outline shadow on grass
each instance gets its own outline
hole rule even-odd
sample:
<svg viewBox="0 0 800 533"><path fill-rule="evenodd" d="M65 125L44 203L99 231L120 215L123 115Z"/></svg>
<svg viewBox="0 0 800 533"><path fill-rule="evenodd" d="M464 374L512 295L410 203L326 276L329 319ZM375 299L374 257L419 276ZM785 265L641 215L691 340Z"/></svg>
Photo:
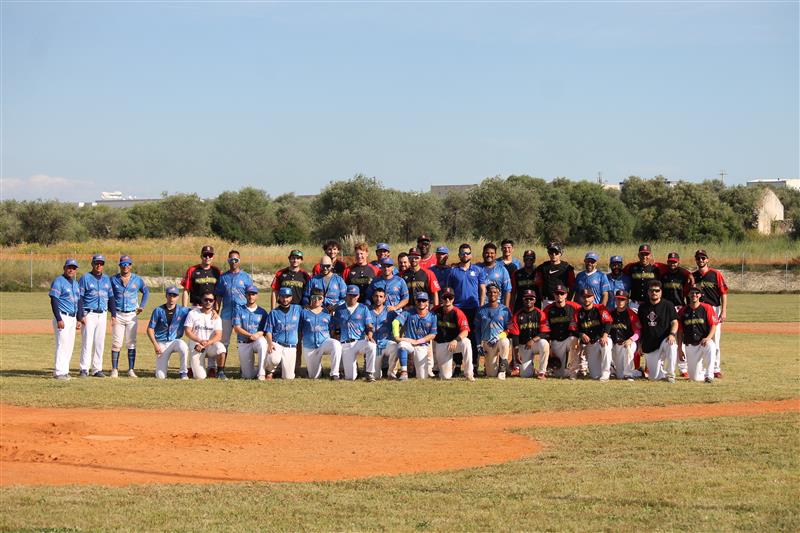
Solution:
<svg viewBox="0 0 800 533"><path fill-rule="evenodd" d="M0 377L45 377L52 378L53 374L52 369L44 370L46 369L2 369L0 372Z"/></svg>

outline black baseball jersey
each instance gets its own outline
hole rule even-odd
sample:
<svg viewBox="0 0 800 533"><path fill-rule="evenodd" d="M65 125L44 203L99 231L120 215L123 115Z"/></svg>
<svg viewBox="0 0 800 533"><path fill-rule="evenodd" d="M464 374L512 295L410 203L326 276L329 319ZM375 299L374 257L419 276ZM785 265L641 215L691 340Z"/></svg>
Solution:
<svg viewBox="0 0 800 533"><path fill-rule="evenodd" d="M437 320L437 333L435 339L435 343L448 343L458 337L461 331L469 331L469 322L465 314L459 309L455 307L450 311L446 312L443 306L439 306L434 310Z"/></svg>
<svg viewBox="0 0 800 533"><path fill-rule="evenodd" d="M563 261L556 265L549 261L545 261L536 268L536 285L539 286L541 298L550 300L554 300L553 290L557 284L562 284L570 290L574 287L575 277L574 268L568 263Z"/></svg>
<svg viewBox="0 0 800 533"><path fill-rule="evenodd" d="M606 308L602 305L593 305L589 310L581 306L577 316L578 333L587 335L591 343L595 343L604 334L609 334L611 329L612 319Z"/></svg>
<svg viewBox="0 0 800 533"><path fill-rule="evenodd" d="M674 306L683 306L687 303L686 298L689 290L694 283L692 275L687 269L680 267L673 271L668 268L661 273L660 280L662 284L663 298L672 302Z"/></svg>
<svg viewBox="0 0 800 533"><path fill-rule="evenodd" d="M278 290L283 287L288 287L292 289L292 303L300 305L302 301L305 288L311 276L305 271L301 269L296 272L288 268L284 268L276 272L271 287L273 291L276 295Z"/></svg>
<svg viewBox="0 0 800 533"><path fill-rule="evenodd" d="M704 338L708 336L712 325L718 324L718 319L716 314L712 307L708 304L701 302L698 308L694 309L687 305L682 311L679 318L683 334L683 342L686 344L696 345Z"/></svg>
<svg viewBox="0 0 800 533"><path fill-rule="evenodd" d="M632 282L630 299L640 303L648 300L647 291L648 282L658 279L663 266L660 263L643 265L639 262L627 264L622 270L631 276Z"/></svg>
<svg viewBox="0 0 800 533"><path fill-rule="evenodd" d="M721 295L727 293L728 289L727 285L721 273L717 270L709 268L705 274L701 274L699 270L692 273L696 286L702 291L701 302L707 303L712 306L717 307L721 305Z"/></svg>
<svg viewBox="0 0 800 533"><path fill-rule="evenodd" d="M431 300L433 300L433 294L440 292L439 284L434 275L428 270L421 268L416 271L410 268L400 274L406 283L409 293L409 304L412 305L416 303L416 293L421 292L426 292Z"/></svg>
<svg viewBox="0 0 800 533"><path fill-rule="evenodd" d="M344 272L343 278L346 284L359 286L360 292L358 301L365 304L367 297L367 290L373 279L378 276L378 269L370 264L364 265L353 265L347 268Z"/></svg>
<svg viewBox="0 0 800 533"><path fill-rule="evenodd" d="M530 340L535 337L547 339L550 330L548 324L547 318L542 310L534 307L532 311L527 311L522 309L514 313L508 332L513 335L517 335L520 346L526 343Z"/></svg>
<svg viewBox="0 0 800 533"><path fill-rule="evenodd" d="M189 291L191 305L201 305L201 298L204 292L209 292L214 293L217 283L221 276L220 269L212 265L209 269L204 269L200 263L189 268L181 282L182 287Z"/></svg>
<svg viewBox="0 0 800 533"><path fill-rule="evenodd" d="M635 335L640 334L640 324L637 313L627 306L622 312L615 308L610 311L612 322L610 334L612 341L616 344L620 344Z"/></svg>
<svg viewBox="0 0 800 533"><path fill-rule="evenodd" d="M514 270L512 277L512 285L515 291L515 299L512 303L512 307L515 312L523 308L523 302L522 293L526 290L535 290L537 299L536 302L536 307L540 307L540 292L535 284L536 276L536 270L530 271L530 272L524 268Z"/></svg>
<svg viewBox="0 0 800 533"><path fill-rule="evenodd" d="M576 303L568 300L563 308L559 307L554 303L549 305L544 311L547 320L547 324L550 331L549 335L550 339L560 341L566 340L570 336L577 336L577 316L580 306Z"/></svg>
<svg viewBox="0 0 800 533"><path fill-rule="evenodd" d="M671 330L671 322L679 317L672 302L662 299L657 304L653 304L648 301L642 303L638 310L638 315L641 325L641 337L642 353L648 353L657 350L661 344L668 336Z"/></svg>

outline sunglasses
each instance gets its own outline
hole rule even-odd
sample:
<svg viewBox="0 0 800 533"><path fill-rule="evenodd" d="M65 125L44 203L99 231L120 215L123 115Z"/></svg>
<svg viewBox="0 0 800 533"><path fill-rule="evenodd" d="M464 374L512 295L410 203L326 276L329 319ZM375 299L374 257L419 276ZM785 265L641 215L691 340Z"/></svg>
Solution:
<svg viewBox="0 0 800 533"><path fill-rule="evenodd" d="M472 252L464 251L460 252L459 251L459 256L467 256L472 255Z"/></svg>
<svg viewBox="0 0 800 533"><path fill-rule="evenodd" d="M214 301L213 297L212 299L210 299L206 298L201 301L204 303L213 303Z"/></svg>
<svg viewBox="0 0 800 533"><path fill-rule="evenodd" d="M660 289L652 288L654 289L649 289L649 292L655 293L659 293L663 291Z"/></svg>
<svg viewBox="0 0 800 533"><path fill-rule="evenodd" d="M452 300L454 299L454 295L443 295L443 299L448 300Z"/></svg>
<svg viewBox="0 0 800 533"><path fill-rule="evenodd" d="M332 268L332 265L328 264L322 264L321 263L320 268Z"/></svg>
<svg viewBox="0 0 800 533"><path fill-rule="evenodd" d="M311 300L319 300L323 299L323 296L321 295L312 295L311 298Z"/></svg>
<svg viewBox="0 0 800 533"><path fill-rule="evenodd" d="M205 253L200 257L207 258L213 258L214 256L214 254L212 253Z"/></svg>
<svg viewBox="0 0 800 533"><path fill-rule="evenodd" d="M240 261L240 259L238 258L228 258L228 263L239 263Z"/></svg>
<svg viewBox="0 0 800 533"><path fill-rule="evenodd" d="M178 296L177 294L166 294L167 298L174 298Z"/></svg>
<svg viewBox="0 0 800 533"><path fill-rule="evenodd" d="M533 297L524 297L523 300L528 301L532 301L536 299Z"/></svg>

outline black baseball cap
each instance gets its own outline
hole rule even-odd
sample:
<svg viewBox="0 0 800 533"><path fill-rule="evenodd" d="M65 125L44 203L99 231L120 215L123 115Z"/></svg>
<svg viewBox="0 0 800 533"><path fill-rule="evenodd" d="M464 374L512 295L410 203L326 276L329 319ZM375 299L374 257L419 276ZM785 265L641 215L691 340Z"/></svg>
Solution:
<svg viewBox="0 0 800 533"><path fill-rule="evenodd" d="M639 253L642 254L640 253L650 254L651 252L651 248L649 244L641 244L639 248Z"/></svg>
<svg viewBox="0 0 800 533"><path fill-rule="evenodd" d="M562 248L559 244L555 242L552 242L548 244L547 249L548 252L555 251L553 252L561 253L562 252Z"/></svg>
<svg viewBox="0 0 800 533"><path fill-rule="evenodd" d="M695 253L695 258L700 257L704 257L708 258L708 253L703 249L698 249Z"/></svg>
<svg viewBox="0 0 800 533"><path fill-rule="evenodd" d="M627 300L629 297L628 298L628 294L624 289L619 289L615 291L615 299L623 299Z"/></svg>
<svg viewBox="0 0 800 533"><path fill-rule="evenodd" d="M417 242L431 242L431 238L427 235L426 234L422 234L417 238Z"/></svg>
<svg viewBox="0 0 800 533"><path fill-rule="evenodd" d="M210 245L206 245L202 247L201 251L201 255L208 253L213 254L215 253L214 247Z"/></svg>
<svg viewBox="0 0 800 533"><path fill-rule="evenodd" d="M534 260L536 259L536 254L534 250L525 250L523 254L523 259L527 259L530 258Z"/></svg>
<svg viewBox="0 0 800 533"><path fill-rule="evenodd" d="M589 287L587 287L583 289L582 294L585 295L590 295L594 296L594 291Z"/></svg>
<svg viewBox="0 0 800 533"><path fill-rule="evenodd" d="M527 298L531 298L535 299L536 297L535 291L534 291L530 289L527 289L523 291L522 295L523 299Z"/></svg>
<svg viewBox="0 0 800 533"><path fill-rule="evenodd" d="M421 257L421 252L416 248L411 248L408 253L408 256L411 257Z"/></svg>
<svg viewBox="0 0 800 533"><path fill-rule="evenodd" d="M454 297L454 290L450 287L446 287L440 291L442 292L440 293L442 297L449 296Z"/></svg>
<svg viewBox="0 0 800 533"><path fill-rule="evenodd" d="M566 294L569 292L567 288L562 284L558 284L554 287L553 292L556 293L561 293Z"/></svg>
<svg viewBox="0 0 800 533"><path fill-rule="evenodd" d="M678 253L676 252L670 252L667 257L667 261L670 262L678 262L680 261L680 257Z"/></svg>
<svg viewBox="0 0 800 533"><path fill-rule="evenodd" d="M695 293L702 294L702 292L700 288L696 286L694 286L690 288L688 292L691 293Z"/></svg>

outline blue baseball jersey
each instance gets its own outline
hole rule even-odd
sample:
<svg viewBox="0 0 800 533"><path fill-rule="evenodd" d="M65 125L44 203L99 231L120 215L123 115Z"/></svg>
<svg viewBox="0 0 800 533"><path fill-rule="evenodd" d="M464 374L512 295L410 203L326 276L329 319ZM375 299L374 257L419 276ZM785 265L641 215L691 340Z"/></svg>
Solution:
<svg viewBox="0 0 800 533"><path fill-rule="evenodd" d="M439 265L433 265L429 270L433 272L438 282L441 289L443 289L446 287L447 277L449 271L452 267L448 265L441 266Z"/></svg>
<svg viewBox="0 0 800 533"><path fill-rule="evenodd" d="M629 274L622 273L619 278L614 278L611 274L607 274L607 277L612 295L613 295L616 290L624 290L630 294L631 289L633 280Z"/></svg>
<svg viewBox="0 0 800 533"><path fill-rule="evenodd" d="M394 276L389 279L382 277L374 279L369 286L367 298L371 301L372 295L375 288L383 288L386 294L386 306L396 306L401 301L409 297L409 292L405 280L398 276Z"/></svg>
<svg viewBox="0 0 800 533"><path fill-rule="evenodd" d="M109 302L113 297L110 278L102 273L98 278L90 272L86 272L79 280L80 294L83 308L95 311L104 312L108 310Z"/></svg>
<svg viewBox="0 0 800 533"><path fill-rule="evenodd" d="M483 306L477 311L474 322L474 326L476 337L479 341L495 342L503 331L506 331L511 322L512 314L510 310L501 303L495 308L490 307L488 304Z"/></svg>
<svg viewBox="0 0 800 533"><path fill-rule="evenodd" d="M386 306L384 306L380 313L376 313L375 309L369 309L372 315L374 328L373 338L375 339L379 349L383 349L387 345L387 341L393 340L392 327L392 322L397 316L397 311L387 311Z"/></svg>
<svg viewBox="0 0 800 533"><path fill-rule="evenodd" d="M334 273L331 276L326 289L324 277L320 275L313 276L306 285L303 300L303 305L307 305L310 301L311 293L313 289L321 290L323 294L323 304L327 306L331 305L336 306L345 301L347 287L342 277Z"/></svg>
<svg viewBox="0 0 800 533"><path fill-rule="evenodd" d="M510 294L512 289L511 279L508 270L502 262L503 261L496 261L493 267L482 266L484 273L485 284L488 285L493 283L499 287L501 292L500 299L503 300L506 294Z"/></svg>
<svg viewBox="0 0 800 533"><path fill-rule="evenodd" d="M301 329L304 348L315 349L319 348L330 336L332 317L326 310L322 309L319 313L315 313L308 309L303 309L301 316Z"/></svg>
<svg viewBox="0 0 800 533"><path fill-rule="evenodd" d="M80 295L80 288L77 280L69 280L65 275L60 275L53 280L50 287L49 296L56 299L59 312L75 316L78 312Z"/></svg>
<svg viewBox="0 0 800 533"><path fill-rule="evenodd" d="M339 341L346 342L357 341L365 338L368 328L374 329L374 325L372 313L366 305L358 303L352 313L344 303L338 306L333 316L333 324L332 328L340 333Z"/></svg>
<svg viewBox="0 0 800 533"><path fill-rule="evenodd" d="M235 272L227 271L220 276L215 288L215 294L222 297L222 309L219 317L225 320L232 320L236 314L238 307L246 305L246 288L253 284L251 277L244 271Z"/></svg>
<svg viewBox="0 0 800 533"><path fill-rule="evenodd" d="M149 289L142 278L132 272L126 286L119 273L111 277L111 285L117 313L118 312L134 312L138 308L145 308L149 294ZM139 304L138 297L140 291L142 294L141 304Z"/></svg>
<svg viewBox="0 0 800 533"><path fill-rule="evenodd" d="M583 290L590 287L595 296L594 303L598 304L601 303L602 293L612 290L608 279L605 273L596 270L590 275L585 271L577 273L574 288L576 294L581 295Z"/></svg>
<svg viewBox="0 0 800 533"><path fill-rule="evenodd" d="M290 304L285 312L279 307L274 308L269 314L265 324L265 333L271 333L273 342L286 346L295 346L298 344L300 320L302 309L301 305Z"/></svg>
<svg viewBox="0 0 800 533"><path fill-rule="evenodd" d="M437 333L437 318L435 314L429 311L423 317L415 310L411 311L406 311L399 314L396 319L404 329L402 336L416 340L421 339L429 335ZM427 345L427 342L421 345Z"/></svg>
<svg viewBox="0 0 800 533"><path fill-rule="evenodd" d="M160 343L168 343L180 338L184 335L184 327L185 321L191 309L178 305L175 308L172 321L168 323L166 304L154 308L147 328L153 329L156 340Z"/></svg>
<svg viewBox="0 0 800 533"><path fill-rule="evenodd" d="M463 269L460 265L452 267L448 272L445 285L453 289L455 296L454 305L460 309L477 309L479 306L479 286L486 283L485 278L484 269L472 264L467 269Z"/></svg>
<svg viewBox="0 0 800 533"><path fill-rule="evenodd" d="M265 330L266 324L268 317L268 312L263 308L257 305L254 310L250 310L245 304L237 307L236 313L232 319L232 326L238 326L246 330L248 333L252 334ZM240 342L249 342L249 338L237 332L237 340Z"/></svg>

